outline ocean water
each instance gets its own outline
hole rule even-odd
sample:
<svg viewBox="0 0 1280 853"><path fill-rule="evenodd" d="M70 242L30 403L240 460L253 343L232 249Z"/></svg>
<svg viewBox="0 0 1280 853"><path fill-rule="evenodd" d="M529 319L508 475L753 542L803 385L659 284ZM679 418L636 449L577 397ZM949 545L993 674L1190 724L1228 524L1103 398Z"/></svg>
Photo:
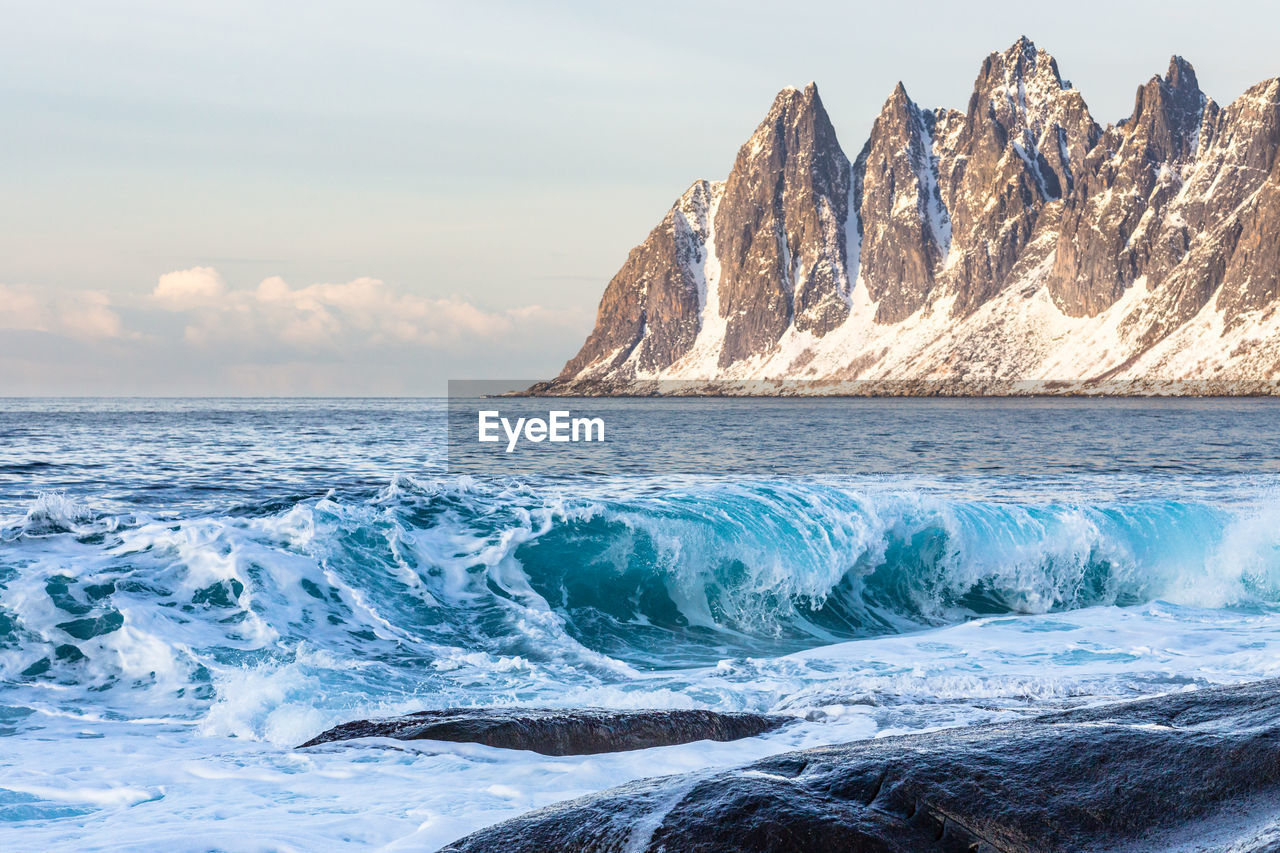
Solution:
<svg viewBox="0 0 1280 853"><path fill-rule="evenodd" d="M765 424L776 442L740 477L722 462L704 475L635 446L643 465L607 470L474 476L446 471L446 407L442 400L126 400L0 400L0 849L199 850L429 849L520 812L645 776L733 766L788 749L1029 715L1054 708L1280 675L1280 407L1270 400L696 400L601 404L635 436L668 431L683 418L710 419L728 435ZM300 751L293 747L339 721L427 708L492 704L753 710L795 715L796 724L755 739L562 759L471 745L373 739Z"/></svg>

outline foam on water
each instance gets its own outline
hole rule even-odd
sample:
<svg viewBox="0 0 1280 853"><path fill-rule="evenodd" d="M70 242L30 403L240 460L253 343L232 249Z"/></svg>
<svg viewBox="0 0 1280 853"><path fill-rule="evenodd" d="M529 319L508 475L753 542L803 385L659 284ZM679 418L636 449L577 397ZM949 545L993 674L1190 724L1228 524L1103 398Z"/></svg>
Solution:
<svg viewBox="0 0 1280 853"><path fill-rule="evenodd" d="M796 482L697 479L494 482L431 475L367 477L376 464L356 458L333 488L327 471L287 483L260 482L224 493L207 460L181 489L148 476L122 446L129 487L91 487L85 459L59 490L0 501L0 849L425 849L528 809L644 776L732 766L795 747L1016 717L1083 703L1280 675L1280 502L1266 478L1216 494L1213 484L1107 493L1107 484L934 483L882 478ZM464 744L371 740L298 751L292 747L339 721L438 707L483 704L774 711L795 716L793 726L745 741L562 759ZM286 462L272 462L279 479L297 472Z"/></svg>
<svg viewBox="0 0 1280 853"><path fill-rule="evenodd" d="M774 655L856 638L955 624L986 614L1055 612L1156 601L1257 610L1277 601L1277 536L1272 505L1231 509L1166 501L1100 506L958 502L920 494L770 483L726 484L618 499L576 498L531 489L400 479L367 499L348 503L325 497L279 510L173 520L98 516L63 499L43 496L2 534L20 560L8 562L0 606L0 666L14 693L38 705L199 720L208 732L263 737L272 726L268 714L219 707L229 693L253 695L265 709L299 701L309 708L365 708L394 696L468 703L504 698L529 702L574 684L632 682L649 670L680 669L733 657Z"/></svg>
<svg viewBox="0 0 1280 853"><path fill-rule="evenodd" d="M1270 614L1243 615L1157 604L1135 608L1094 608L1049 615L989 617L930 631L854 641L775 658L743 658L606 685L578 683L543 701L561 705L766 707L801 717L791 728L730 745L702 743L610 755L556 758L471 745L373 740L296 752L286 746L351 714L280 702L268 679L229 680L218 685L227 697L213 704L209 720L248 709L235 737L160 720L107 720L39 713L29 716L25 736L6 739L13 747L0 810L27 845L126 849L165 841L183 849L210 845L223 849L432 848L475 828L551 802L645 776L731 766L790 749L860 738L1011 718L1049 708L1279 674L1280 663L1265 650L1280 640L1280 619ZM200 826L199 843L191 841L191 826ZM263 704L276 703L262 719Z"/></svg>

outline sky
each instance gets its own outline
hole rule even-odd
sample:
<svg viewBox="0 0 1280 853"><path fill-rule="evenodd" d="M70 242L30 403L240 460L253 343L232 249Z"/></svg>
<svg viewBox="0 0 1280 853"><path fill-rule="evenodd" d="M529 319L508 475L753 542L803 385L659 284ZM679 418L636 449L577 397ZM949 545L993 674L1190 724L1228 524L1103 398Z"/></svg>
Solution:
<svg viewBox="0 0 1280 853"><path fill-rule="evenodd" d="M856 156L881 105L900 79L920 105L964 108L982 58L1026 35L1053 54L1101 123L1128 116L1137 87L1179 54L1194 63L1202 88L1222 104L1279 70L1280 4L1256 1L1011 3L660 2L613 4L565 2L191 1L0 2L0 395L434 395L452 379L543 377L555 374L586 338L604 284L693 179L721 179L780 88L815 81L848 156Z"/></svg>

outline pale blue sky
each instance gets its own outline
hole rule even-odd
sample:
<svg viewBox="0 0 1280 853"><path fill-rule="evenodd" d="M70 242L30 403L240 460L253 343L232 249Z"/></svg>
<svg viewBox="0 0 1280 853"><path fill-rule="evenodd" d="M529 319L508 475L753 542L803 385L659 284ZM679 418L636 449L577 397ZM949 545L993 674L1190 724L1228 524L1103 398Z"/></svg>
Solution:
<svg viewBox="0 0 1280 853"><path fill-rule="evenodd" d="M0 36L0 393L438 393L446 378L553 374L582 341L605 283L679 193L696 177L721 178L778 89L815 79L848 155L855 156L881 104L899 78L921 105L964 107L981 59L1025 33L1052 54L1104 123L1128 115L1136 88L1179 52L1195 65L1203 88L1224 104L1256 81L1280 73L1278 6L1262 2L884 3L571 3L93 2L4 3Z"/></svg>

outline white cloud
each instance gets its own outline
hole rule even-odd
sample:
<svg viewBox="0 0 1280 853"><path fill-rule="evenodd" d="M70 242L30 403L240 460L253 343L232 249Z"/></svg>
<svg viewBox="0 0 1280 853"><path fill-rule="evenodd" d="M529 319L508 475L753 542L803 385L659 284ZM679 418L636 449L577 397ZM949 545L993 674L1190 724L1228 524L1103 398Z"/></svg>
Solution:
<svg viewBox="0 0 1280 853"><path fill-rule="evenodd" d="M585 310L558 310L532 305L491 311L459 297L430 298L373 278L295 287L277 276L244 287L228 282L212 267L167 272L147 293L111 296L98 291L64 291L29 285L0 285L0 394L387 394L444 393L448 377L540 377L554 374L589 331L593 314ZM39 332L41 336L23 337L6 331Z"/></svg>
<svg viewBox="0 0 1280 853"><path fill-rule="evenodd" d="M125 334L121 319L112 306L110 298L102 292L85 290L58 293L28 285L0 285L0 329L14 331L39 331L84 340L119 338Z"/></svg>
<svg viewBox="0 0 1280 853"><path fill-rule="evenodd" d="M512 335L519 327L562 323L580 325L579 312L558 312L531 305L498 312L482 309L456 297L430 298L398 289L379 279L364 277L343 283L323 283L294 288L278 276L265 279L254 288L230 289L213 268L201 267L161 275L152 296L161 307L186 315L185 340L196 345L216 346L242 342L281 344L306 351L403 345L437 348L473 341L493 341Z"/></svg>
<svg viewBox="0 0 1280 853"><path fill-rule="evenodd" d="M208 305L218 305L226 291L226 285L220 274L212 267L195 267L189 269L171 272L161 276L151 296L166 307L177 310Z"/></svg>

